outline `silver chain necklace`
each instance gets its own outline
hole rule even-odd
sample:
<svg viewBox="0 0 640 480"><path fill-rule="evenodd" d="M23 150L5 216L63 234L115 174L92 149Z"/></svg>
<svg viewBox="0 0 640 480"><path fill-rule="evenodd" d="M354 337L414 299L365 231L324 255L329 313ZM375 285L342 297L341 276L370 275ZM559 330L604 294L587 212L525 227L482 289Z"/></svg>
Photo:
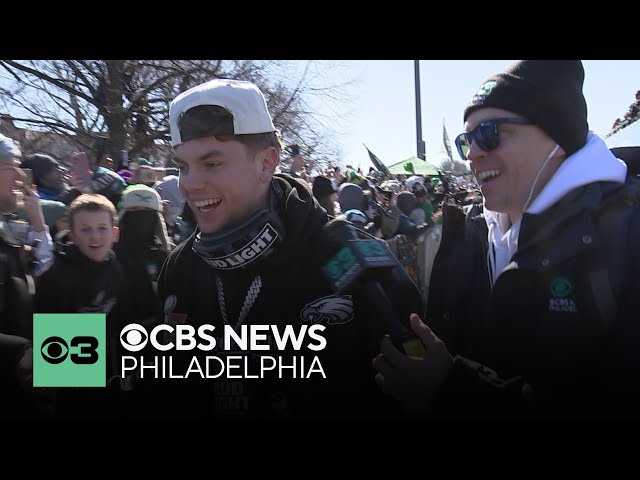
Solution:
<svg viewBox="0 0 640 480"><path fill-rule="evenodd" d="M253 280L249 288L241 310L239 314L238 321L235 327L236 329L242 325L252 307L256 300L262 285L261 278L258 274ZM221 315L225 324L229 324L222 281L220 276L216 274L216 281L217 291Z"/></svg>

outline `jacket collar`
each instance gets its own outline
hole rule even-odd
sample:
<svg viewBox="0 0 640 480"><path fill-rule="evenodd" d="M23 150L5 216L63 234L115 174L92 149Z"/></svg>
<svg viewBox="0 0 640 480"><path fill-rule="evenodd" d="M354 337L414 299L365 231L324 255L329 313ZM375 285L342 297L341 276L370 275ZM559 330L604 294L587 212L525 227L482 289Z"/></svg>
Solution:
<svg viewBox="0 0 640 480"><path fill-rule="evenodd" d="M554 205L540 214L525 213L522 218L518 251L513 259L519 268L532 268L547 267L560 264L572 257L579 255L589 249L598 248L599 242L593 217L593 212L597 210L602 203L605 192L613 189L620 188L622 184L597 182L580 187L570 192Z"/></svg>

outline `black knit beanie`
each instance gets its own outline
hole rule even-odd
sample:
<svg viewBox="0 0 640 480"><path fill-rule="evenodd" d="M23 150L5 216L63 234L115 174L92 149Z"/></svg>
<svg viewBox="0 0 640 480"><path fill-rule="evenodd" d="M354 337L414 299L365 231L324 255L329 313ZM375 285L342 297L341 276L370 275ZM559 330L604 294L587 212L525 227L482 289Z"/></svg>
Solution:
<svg viewBox="0 0 640 480"><path fill-rule="evenodd" d="M334 187L330 179L326 177L322 176L316 176L313 182L312 190L313 196L319 199L329 196L337 191Z"/></svg>
<svg viewBox="0 0 640 480"><path fill-rule="evenodd" d="M587 107L582 91L584 79L584 69L581 60L521 60L512 65L503 73L495 75L484 82L464 111L464 122L474 110L491 107L505 109L521 115L543 130L564 149L568 156L585 146L588 132Z"/></svg>
<svg viewBox="0 0 640 480"><path fill-rule="evenodd" d="M59 168L59 163L54 158L49 155L41 153L35 153L27 156L22 160L21 167L24 168L28 168L32 169L33 175L33 181L38 187L43 186L43 179L54 169Z"/></svg>

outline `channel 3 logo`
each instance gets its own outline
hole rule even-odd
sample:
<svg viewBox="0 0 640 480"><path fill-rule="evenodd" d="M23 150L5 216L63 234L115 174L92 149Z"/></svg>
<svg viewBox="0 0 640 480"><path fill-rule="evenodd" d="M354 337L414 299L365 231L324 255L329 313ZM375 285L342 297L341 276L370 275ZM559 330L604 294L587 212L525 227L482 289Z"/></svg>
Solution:
<svg viewBox="0 0 640 480"><path fill-rule="evenodd" d="M34 387L106 387L106 344L106 314L34 314L34 336L33 383Z"/></svg>
<svg viewBox="0 0 640 480"><path fill-rule="evenodd" d="M78 347L78 353L71 353L70 358L73 363L82 365L87 364L93 364L97 362L99 357L97 351L99 344L97 338L90 336L76 336L71 339L71 347ZM49 363L55 365L62 363L69 355L70 349L66 341L62 337L52 336L43 341L41 349L42 358Z"/></svg>

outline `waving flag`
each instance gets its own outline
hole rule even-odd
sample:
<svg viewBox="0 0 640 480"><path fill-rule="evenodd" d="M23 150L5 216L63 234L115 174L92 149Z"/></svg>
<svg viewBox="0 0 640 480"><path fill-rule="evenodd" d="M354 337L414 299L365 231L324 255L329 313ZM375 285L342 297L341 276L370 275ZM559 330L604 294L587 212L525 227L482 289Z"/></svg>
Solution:
<svg viewBox="0 0 640 480"><path fill-rule="evenodd" d="M450 143L448 135L445 124L444 119L443 120L443 142L446 152L446 153L451 160L453 160L453 157Z"/></svg>
<svg viewBox="0 0 640 480"><path fill-rule="evenodd" d="M384 163L375 155L363 144L367 150L368 153L371 161L376 169L386 174L387 175L391 175L388 169Z"/></svg>

